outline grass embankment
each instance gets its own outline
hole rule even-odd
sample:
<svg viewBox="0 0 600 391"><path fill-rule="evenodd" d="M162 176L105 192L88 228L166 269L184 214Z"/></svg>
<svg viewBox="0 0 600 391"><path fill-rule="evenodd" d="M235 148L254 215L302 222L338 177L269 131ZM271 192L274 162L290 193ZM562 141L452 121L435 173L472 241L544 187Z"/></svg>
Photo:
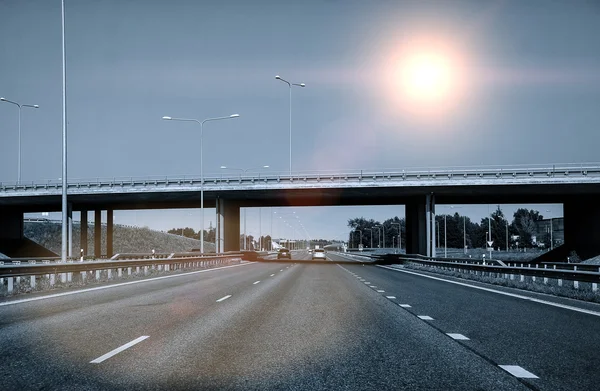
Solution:
<svg viewBox="0 0 600 391"><path fill-rule="evenodd" d="M114 225L113 238L114 253L151 253L153 249L158 253L186 252L200 247L200 241L188 238L144 228ZM24 222L24 232L25 236L59 255L61 251L61 225L54 222ZM79 223L73 223L73 254L77 256L81 247L80 240L81 227ZM88 224L88 254L94 254L94 225ZM102 226L102 253L106 252L106 226ZM205 252L215 252L215 244L205 242Z"/></svg>

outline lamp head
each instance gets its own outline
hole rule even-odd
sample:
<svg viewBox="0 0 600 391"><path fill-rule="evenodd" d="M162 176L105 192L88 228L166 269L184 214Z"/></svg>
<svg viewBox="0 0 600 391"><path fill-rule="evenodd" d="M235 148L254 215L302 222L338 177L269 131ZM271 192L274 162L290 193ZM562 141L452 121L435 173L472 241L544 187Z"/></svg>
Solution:
<svg viewBox="0 0 600 391"><path fill-rule="evenodd" d="M230 118L236 118L240 116L239 114L234 114L230 115Z"/></svg>
<svg viewBox="0 0 600 391"><path fill-rule="evenodd" d="M278 75L276 75L275 78L279 80L282 78Z"/></svg>
<svg viewBox="0 0 600 391"><path fill-rule="evenodd" d="M163 116L162 119L165 120L170 120L173 118L169 116Z"/></svg>

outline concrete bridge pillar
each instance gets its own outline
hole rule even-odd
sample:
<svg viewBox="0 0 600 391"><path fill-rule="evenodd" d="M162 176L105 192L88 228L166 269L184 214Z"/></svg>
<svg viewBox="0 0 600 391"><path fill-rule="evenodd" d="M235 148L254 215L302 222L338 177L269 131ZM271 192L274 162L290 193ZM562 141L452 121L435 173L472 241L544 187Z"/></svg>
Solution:
<svg viewBox="0 0 600 391"><path fill-rule="evenodd" d="M583 259L590 258L600 254L600 205L597 197L587 196L578 196L566 200L563 207L564 211L564 217L565 247L570 251L576 251L579 256Z"/></svg>
<svg viewBox="0 0 600 391"><path fill-rule="evenodd" d="M240 245L239 241L240 233L240 205L230 200L219 198L216 201L217 222L216 227L216 253L222 253L228 251L240 251Z"/></svg>
<svg viewBox="0 0 600 391"><path fill-rule="evenodd" d="M10 210L6 209L0 209L0 239L22 239L24 235L23 232L23 228L24 224L23 219L23 213Z"/></svg>
<svg viewBox="0 0 600 391"><path fill-rule="evenodd" d="M87 257L88 251L88 210L81 210L80 213L80 248L83 249L83 255Z"/></svg>
<svg viewBox="0 0 600 391"><path fill-rule="evenodd" d="M108 208L107 213L107 220L106 243L106 254L108 258L110 258L114 255L113 244L113 210Z"/></svg>
<svg viewBox="0 0 600 391"><path fill-rule="evenodd" d="M101 225L101 221L102 211L98 209L94 211L94 255L96 258L100 258L102 254L101 243L102 232Z"/></svg>
<svg viewBox="0 0 600 391"><path fill-rule="evenodd" d="M436 249L435 245L436 241L435 222L435 196L432 194L423 196L416 197L405 204L406 216L406 250L407 254L419 254L434 257L436 256Z"/></svg>

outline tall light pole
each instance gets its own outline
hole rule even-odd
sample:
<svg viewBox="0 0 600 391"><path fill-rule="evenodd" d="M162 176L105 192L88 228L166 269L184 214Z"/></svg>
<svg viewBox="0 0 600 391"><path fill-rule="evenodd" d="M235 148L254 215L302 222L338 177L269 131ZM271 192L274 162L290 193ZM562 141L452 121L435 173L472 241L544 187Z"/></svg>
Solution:
<svg viewBox="0 0 600 391"><path fill-rule="evenodd" d="M401 223L390 223L390 225L397 225L398 227L398 249L400 252L401 248Z"/></svg>
<svg viewBox="0 0 600 391"><path fill-rule="evenodd" d="M16 105L18 108L18 154L17 177L17 184L20 184L21 180L21 149L22 151L21 144L21 116L22 116L21 112L23 107L38 109L39 105L20 104L20 103L7 99L3 97L0 97L0 101L10 103Z"/></svg>
<svg viewBox="0 0 600 391"><path fill-rule="evenodd" d="M181 118L177 118L166 116L161 117L164 120L169 120L191 122L195 122L200 124L200 160L201 182L201 227L200 236L201 254L204 254L204 189L203 166L203 126L205 122L221 120L231 119L239 117L239 114L231 114L233 115L222 117L208 118L201 121L194 119Z"/></svg>
<svg viewBox="0 0 600 391"><path fill-rule="evenodd" d="M385 248L385 228L383 224L381 225L376 226L382 229L382 234L383 240L381 241L380 239L380 243L379 246L383 248Z"/></svg>
<svg viewBox="0 0 600 391"><path fill-rule="evenodd" d="M275 78L285 83L289 86L289 157L290 177L292 174L292 86L296 86L304 88L306 84L302 83L292 83L282 78L278 75L276 75Z"/></svg>
<svg viewBox="0 0 600 391"><path fill-rule="evenodd" d="M359 233L359 244L362 245L362 230L358 229L355 229L355 233L357 230Z"/></svg>
<svg viewBox="0 0 600 391"><path fill-rule="evenodd" d="M550 221L550 250L553 250L553 219L551 216ZM551 211L550 210L546 210L546 212L551 213Z"/></svg>
<svg viewBox="0 0 600 391"><path fill-rule="evenodd" d="M375 228L365 228L370 231L370 239L371 245L370 243L370 248L373 249L373 229Z"/></svg>
<svg viewBox="0 0 600 391"><path fill-rule="evenodd" d="M265 165L258 167L253 167L245 169L232 167L228 167L223 165L224 166L220 166L220 169L229 170L235 170L240 171L240 181L242 177L242 173L246 174L248 172L252 170L265 169L270 167L269 165ZM247 240L246 231L246 212L247 208L244 208L244 249L245 251L247 246L246 244ZM261 208L259 208L259 248L262 239L261 222Z"/></svg>
<svg viewBox="0 0 600 391"><path fill-rule="evenodd" d="M67 116L66 83L66 56L65 33L65 1L61 0L61 21L62 25L61 30L62 54L62 185L61 204L62 216L61 239L61 258L62 262L66 262L67 258L67 244L68 238L67 221L68 217L67 214L68 210L67 199Z"/></svg>

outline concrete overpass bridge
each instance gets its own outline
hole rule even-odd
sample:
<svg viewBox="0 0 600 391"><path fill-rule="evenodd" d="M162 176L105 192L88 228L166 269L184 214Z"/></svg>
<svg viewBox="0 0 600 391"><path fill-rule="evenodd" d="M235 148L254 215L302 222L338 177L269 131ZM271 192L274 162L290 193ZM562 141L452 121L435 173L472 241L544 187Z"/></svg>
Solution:
<svg viewBox="0 0 600 391"><path fill-rule="evenodd" d="M361 170L330 172L301 172L290 174L209 175L204 178L205 207L217 209L217 251L239 251L240 207L363 205L405 205L407 224L407 252L435 256L435 204L542 203L563 203L565 219L565 250L574 250L584 257L600 254L600 163L573 164L431 168L403 170ZM187 208L199 208L201 183L199 177L148 177L144 178L116 178L68 181L69 216L75 211L82 211L82 224L87 224L87 211L96 211L96 224L100 224L101 210L107 210L107 254L112 255L112 217L115 210ZM61 182L50 181L42 183L12 183L0 182L0 239L18 239L23 237L23 212L61 211ZM100 256L100 238L96 237L95 253ZM82 237L82 243L87 243L87 237Z"/></svg>

